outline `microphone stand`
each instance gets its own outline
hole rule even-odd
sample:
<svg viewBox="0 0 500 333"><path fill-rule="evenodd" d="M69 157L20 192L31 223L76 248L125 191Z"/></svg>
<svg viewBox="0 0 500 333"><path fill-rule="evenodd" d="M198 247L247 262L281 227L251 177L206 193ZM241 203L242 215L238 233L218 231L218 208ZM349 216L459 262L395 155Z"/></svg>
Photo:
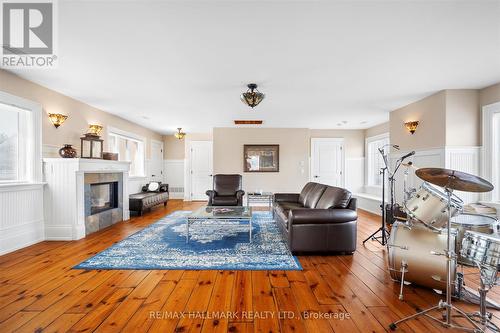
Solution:
<svg viewBox="0 0 500 333"><path fill-rule="evenodd" d="M365 244L369 240L375 240L384 246L387 244L388 238L390 234L386 227L386 219L385 196L385 179L386 173L389 170L388 165L387 156L384 152L384 148L379 148L379 151L382 155L384 162L385 166L381 169L380 173L382 174L382 204L380 205L382 212L382 223L381 227L365 239L362 243ZM379 236L375 236L380 232L382 234Z"/></svg>

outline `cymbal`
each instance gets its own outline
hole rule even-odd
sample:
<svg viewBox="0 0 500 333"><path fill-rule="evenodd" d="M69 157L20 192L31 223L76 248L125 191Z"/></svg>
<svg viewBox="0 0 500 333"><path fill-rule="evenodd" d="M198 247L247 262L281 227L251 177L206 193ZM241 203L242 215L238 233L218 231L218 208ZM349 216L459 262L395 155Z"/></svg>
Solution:
<svg viewBox="0 0 500 333"><path fill-rule="evenodd" d="M405 167L411 168L414 169L420 169L412 163L402 163L401 165Z"/></svg>
<svg viewBox="0 0 500 333"><path fill-rule="evenodd" d="M490 192L495 187L489 182L477 176L454 170L439 168L421 168L416 171L416 175L423 180L438 186L450 189L468 192Z"/></svg>

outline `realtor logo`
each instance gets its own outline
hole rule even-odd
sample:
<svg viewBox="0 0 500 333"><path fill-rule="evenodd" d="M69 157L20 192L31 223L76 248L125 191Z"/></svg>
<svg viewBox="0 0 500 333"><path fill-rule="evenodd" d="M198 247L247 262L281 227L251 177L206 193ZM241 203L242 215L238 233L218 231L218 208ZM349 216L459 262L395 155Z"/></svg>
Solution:
<svg viewBox="0 0 500 333"><path fill-rule="evenodd" d="M2 66L7 67L45 67L54 68L54 63L57 58L54 53L54 49L55 17L54 13L55 5L53 1L26 2L8 1L3 1L2 6L2 49L3 53L2 62Z"/></svg>

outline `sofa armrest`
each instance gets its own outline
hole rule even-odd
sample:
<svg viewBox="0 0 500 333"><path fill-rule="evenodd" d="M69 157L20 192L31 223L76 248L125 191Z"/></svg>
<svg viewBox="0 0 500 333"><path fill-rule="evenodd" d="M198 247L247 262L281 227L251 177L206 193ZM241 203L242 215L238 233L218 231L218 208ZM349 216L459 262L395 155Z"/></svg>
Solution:
<svg viewBox="0 0 500 333"><path fill-rule="evenodd" d="M342 223L349 222L357 220L357 212L350 209L315 209L301 208L299 209L294 209L290 210L289 215L289 226L300 224L315 224Z"/></svg>
<svg viewBox="0 0 500 333"><path fill-rule="evenodd" d="M349 203L347 207L345 208L356 211L357 207L357 198L351 198Z"/></svg>
<svg viewBox="0 0 500 333"><path fill-rule="evenodd" d="M300 194L296 193L278 193L274 194L274 202L298 202Z"/></svg>

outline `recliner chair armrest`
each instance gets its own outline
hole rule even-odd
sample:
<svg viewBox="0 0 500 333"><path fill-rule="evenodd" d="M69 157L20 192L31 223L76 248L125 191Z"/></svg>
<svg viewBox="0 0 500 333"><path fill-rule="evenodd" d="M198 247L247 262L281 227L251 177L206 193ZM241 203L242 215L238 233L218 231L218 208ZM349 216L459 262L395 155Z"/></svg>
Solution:
<svg viewBox="0 0 500 333"><path fill-rule="evenodd" d="M212 198L216 196L216 191L212 190L207 190L206 193L207 196L209 196L209 198Z"/></svg>
<svg viewBox="0 0 500 333"><path fill-rule="evenodd" d="M244 196L245 192L246 191L241 190L237 190L236 192L236 196L239 200L240 199Z"/></svg>
<svg viewBox="0 0 500 333"><path fill-rule="evenodd" d="M274 194L274 202L298 202L300 194L296 193L278 193Z"/></svg>
<svg viewBox="0 0 500 333"><path fill-rule="evenodd" d="M349 203L347 207L345 208L356 211L357 207L357 198L351 198Z"/></svg>
<svg viewBox="0 0 500 333"><path fill-rule="evenodd" d="M355 221L357 220L357 212L350 209L315 209L302 208L298 209L293 209L289 211L289 226L296 224L317 224L340 223Z"/></svg>

